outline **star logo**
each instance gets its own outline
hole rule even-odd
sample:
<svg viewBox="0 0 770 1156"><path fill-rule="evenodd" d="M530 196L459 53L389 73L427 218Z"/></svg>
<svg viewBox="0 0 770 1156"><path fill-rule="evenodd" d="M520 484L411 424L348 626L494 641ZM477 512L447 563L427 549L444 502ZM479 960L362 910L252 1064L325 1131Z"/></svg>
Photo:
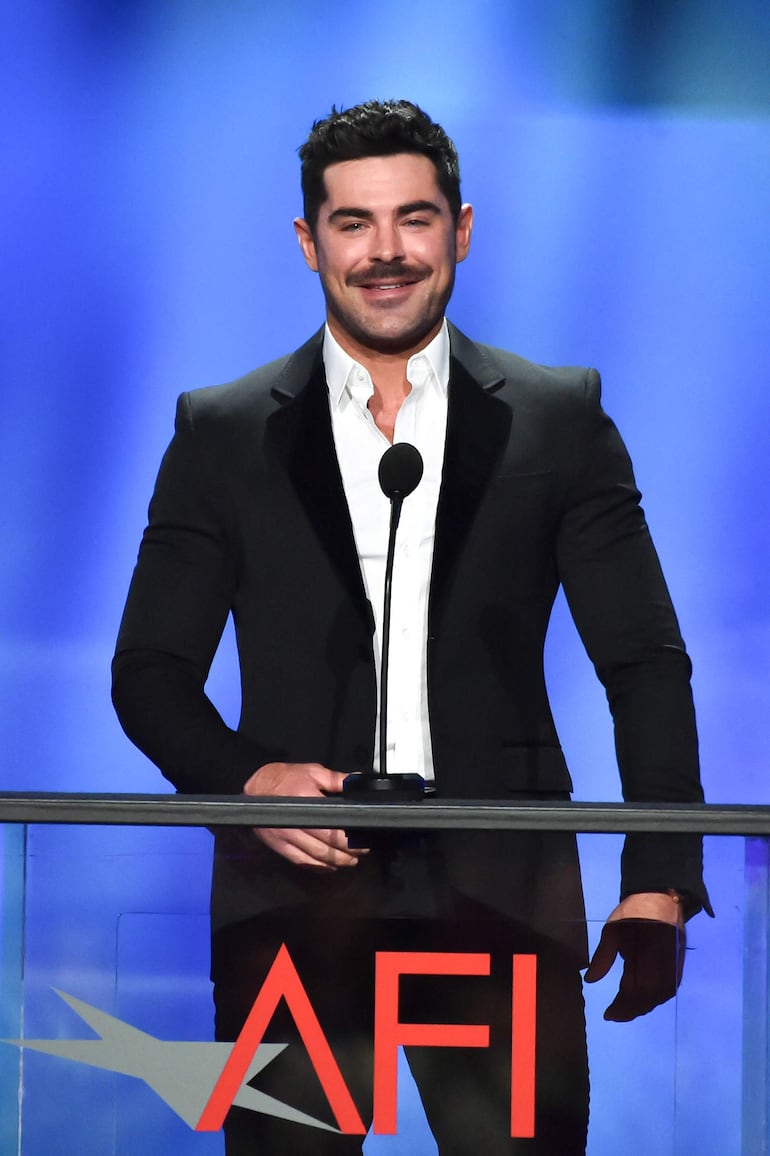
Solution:
<svg viewBox="0 0 770 1156"><path fill-rule="evenodd" d="M232 1043L172 1041L159 1039L64 992L54 989L56 993L98 1035L100 1039L7 1039L2 1042L143 1080L190 1128L198 1130L205 1109L210 1102L236 1046ZM337 1134L337 1129L298 1110L250 1086L250 1081L288 1047L280 1043L260 1043L246 1067L244 1076L230 1103L243 1108Z"/></svg>

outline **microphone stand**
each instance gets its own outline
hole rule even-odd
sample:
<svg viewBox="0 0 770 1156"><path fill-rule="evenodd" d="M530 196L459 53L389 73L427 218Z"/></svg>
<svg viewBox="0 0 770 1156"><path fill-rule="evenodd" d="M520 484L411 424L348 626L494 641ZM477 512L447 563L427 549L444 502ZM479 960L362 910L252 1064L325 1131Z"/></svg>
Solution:
<svg viewBox="0 0 770 1156"><path fill-rule="evenodd" d="M425 794L425 782L422 776L416 773L389 774L387 770L387 703L392 583L396 534L404 498L415 489L422 475L422 460L417 450L407 443L398 443L386 451L381 462L379 475L382 488L391 501L391 510L385 574L380 681L380 694L379 765L378 772L358 772L348 775L343 783L343 796L369 801L396 802L417 801Z"/></svg>

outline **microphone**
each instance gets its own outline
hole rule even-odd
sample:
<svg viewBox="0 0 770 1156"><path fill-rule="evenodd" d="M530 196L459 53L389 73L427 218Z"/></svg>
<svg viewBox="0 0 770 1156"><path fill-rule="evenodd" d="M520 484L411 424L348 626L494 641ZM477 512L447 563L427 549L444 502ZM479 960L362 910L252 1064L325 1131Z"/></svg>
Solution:
<svg viewBox="0 0 770 1156"><path fill-rule="evenodd" d="M379 465L378 478L382 491L391 503L389 534L385 572L380 681L379 732L379 768L377 774L360 772L348 775L343 783L343 795L368 796L370 801L378 800L400 802L421 799L425 790L425 780L417 773L387 774L387 701L392 583L396 533L404 499L415 490L423 475L423 462L419 451L410 443L396 443L384 452Z"/></svg>
<svg viewBox="0 0 770 1156"><path fill-rule="evenodd" d="M378 470L379 484L385 496L392 501L397 500L401 502L414 491L422 478L423 470L423 462L419 451L408 442L393 444L382 456Z"/></svg>

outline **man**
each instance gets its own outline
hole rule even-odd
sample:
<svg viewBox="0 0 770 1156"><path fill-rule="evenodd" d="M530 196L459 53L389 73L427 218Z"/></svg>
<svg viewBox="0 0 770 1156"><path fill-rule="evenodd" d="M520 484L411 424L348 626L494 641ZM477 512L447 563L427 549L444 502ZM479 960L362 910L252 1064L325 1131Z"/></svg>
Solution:
<svg viewBox="0 0 770 1156"><path fill-rule="evenodd" d="M232 384L181 396L175 436L162 464L120 634L114 666L114 699L124 728L180 791L319 798L340 793L346 774L373 768L387 504L376 483L378 460L393 440L414 442L426 461L424 478L404 507L394 582L394 636L391 657L390 770L420 771L444 798L568 798L571 785L546 698L542 658L548 616L560 582L609 698L625 798L636 801L701 800L689 663L642 512L625 448L600 406L596 372L548 369L471 342L444 320L457 265L470 252L472 208L461 203L457 152L442 129L410 102L368 103L318 121L300 151L305 214L294 226L307 265L319 275L326 302L326 328L295 353ZM451 984L454 1015L432 1007L419 983L402 995L412 1018L451 1022L465 1006L472 1022L493 1023L493 1043L483 1056L416 1048L408 1053L441 1152L583 1152L587 1117L587 1074L578 968L586 965L583 913L574 839L557 833L436 836L368 851L352 849L340 830L273 830L218 835L213 888L213 970L220 1039L234 1037L281 942L288 942L312 997L366 1125L371 1113L371 959L374 948L421 944L493 951L492 981ZM659 836L626 840L621 894L586 978L605 975L619 947L627 960L621 991L607 1014L620 1020L644 1013L676 991L683 919L709 903L701 881L699 841ZM511 950L537 951L540 977L536 1141L509 1139ZM360 1138L308 1132L265 1115L232 1113L227 1150L360 1152ZM242 676L243 714L236 733L226 727L203 692L208 670L228 613L234 614ZM302 1074L299 1045L282 1073L272 1064L257 1085L319 1119L325 1112L313 1071ZM294 1025L275 1021L272 1038L285 1042Z"/></svg>

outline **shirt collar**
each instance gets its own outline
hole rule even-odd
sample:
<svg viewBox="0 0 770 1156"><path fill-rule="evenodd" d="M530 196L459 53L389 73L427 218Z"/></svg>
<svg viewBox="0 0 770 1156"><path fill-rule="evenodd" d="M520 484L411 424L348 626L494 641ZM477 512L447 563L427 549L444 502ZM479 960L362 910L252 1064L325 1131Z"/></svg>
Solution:
<svg viewBox="0 0 770 1156"><path fill-rule="evenodd" d="M409 359L406 372L407 379L415 389L432 379L442 394L447 395L450 365L450 348L447 322L444 318L440 330L427 346ZM340 346L327 324L324 331L323 358L327 384L332 405L338 407L345 392L358 372L362 370L371 386L371 380L367 371ZM370 387L369 396L374 391Z"/></svg>

